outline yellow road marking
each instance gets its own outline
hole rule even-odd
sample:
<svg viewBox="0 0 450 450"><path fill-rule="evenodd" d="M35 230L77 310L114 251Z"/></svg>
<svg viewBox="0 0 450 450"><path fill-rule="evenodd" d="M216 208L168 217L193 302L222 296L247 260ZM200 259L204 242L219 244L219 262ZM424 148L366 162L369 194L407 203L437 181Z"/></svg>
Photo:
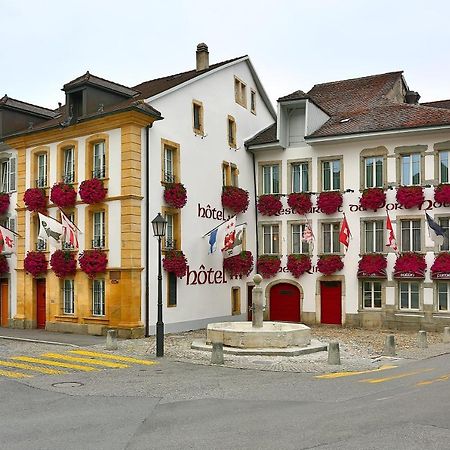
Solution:
<svg viewBox="0 0 450 450"><path fill-rule="evenodd" d="M90 356L97 357L105 359L109 359L128 362L137 364L146 365L154 365L159 363L154 361L138 359L130 357L123 356L110 354L106 354L97 352L81 350L71 350L68 352L86 356Z"/></svg>
<svg viewBox="0 0 450 450"><path fill-rule="evenodd" d="M363 374L378 372L390 369L392 369L398 367L394 365L384 365L376 369L373 369L361 371L338 372L333 373L329 373L321 375L315 376L315 378L322 379L331 379L343 377L353 376Z"/></svg>
<svg viewBox="0 0 450 450"><path fill-rule="evenodd" d="M76 362L102 366L112 368L125 368L129 367L128 365L121 363L105 361L101 361L87 358L75 357L66 355L50 353L46 353L41 355L41 356L54 359L66 360L70 362Z"/></svg>
<svg viewBox="0 0 450 450"><path fill-rule="evenodd" d="M450 374L446 374L448 375L443 375L439 377L434 379L426 380L416 383L416 386L423 386L430 385L436 382L439 382L448 381L450 377Z"/></svg>
<svg viewBox="0 0 450 450"><path fill-rule="evenodd" d="M34 376L26 374L25 374L17 372L8 371L4 370L0 370L0 376L4 376L10 378L30 378Z"/></svg>
<svg viewBox="0 0 450 450"><path fill-rule="evenodd" d="M397 379L403 378L434 370L433 368L429 368L429 369L418 370L418 371L407 372L392 376L383 378L373 378L369 379L357 380L360 382L364 382L373 384L376 383L380 383L390 381Z"/></svg>
<svg viewBox="0 0 450 450"><path fill-rule="evenodd" d="M51 374L64 374L68 372L66 372L61 370L45 368L46 367L33 366L29 364L22 363L18 363L7 361L0 361L0 366L19 368L22 369L35 371L40 373Z"/></svg>
<svg viewBox="0 0 450 450"><path fill-rule="evenodd" d="M27 362L35 363L52 366L68 368L87 372L92 371L98 371L99 369L92 367L79 365L75 364L65 363L37 358L21 356L16 357L12 357L11 359Z"/></svg>

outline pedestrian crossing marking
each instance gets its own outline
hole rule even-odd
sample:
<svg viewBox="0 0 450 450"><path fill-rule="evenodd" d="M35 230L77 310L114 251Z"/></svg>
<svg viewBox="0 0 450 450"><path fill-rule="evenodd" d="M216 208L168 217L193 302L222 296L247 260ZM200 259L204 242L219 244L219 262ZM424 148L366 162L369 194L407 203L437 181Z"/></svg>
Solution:
<svg viewBox="0 0 450 450"><path fill-rule="evenodd" d="M55 369L51 369L43 367L35 366L28 364L15 362L5 361L0 361L0 366L19 368L22 369L35 371L40 373L49 374L65 374L69 372Z"/></svg>
<svg viewBox="0 0 450 450"><path fill-rule="evenodd" d="M434 379L425 380L420 382L416 383L416 386L423 386L430 385L436 382L439 382L448 381L450 377L450 374L446 374Z"/></svg>
<svg viewBox="0 0 450 450"><path fill-rule="evenodd" d="M378 372L391 369L398 367L399 366L393 365L384 365L376 369L372 369L360 371L335 372L321 375L315 376L315 378L322 379L331 379L345 377L354 376L358 375Z"/></svg>
<svg viewBox="0 0 450 450"><path fill-rule="evenodd" d="M406 372L388 377L380 378L372 378L360 380L357 381L359 382L370 383L372 384L385 382L394 380L407 377L412 376L423 373L432 371L435 369L431 368L419 370L416 371Z"/></svg>
<svg viewBox="0 0 450 450"><path fill-rule="evenodd" d="M41 355L42 356L48 358L64 360L71 362L84 363L93 365L97 365L112 368L128 368L129 366L123 363L112 362L106 361L102 361L91 359L71 356L60 354L50 353L46 353Z"/></svg>
<svg viewBox="0 0 450 450"><path fill-rule="evenodd" d="M10 378L30 378L34 377L32 375L16 372L11 371L3 370L0 369L0 376L4 376Z"/></svg>
<svg viewBox="0 0 450 450"><path fill-rule="evenodd" d="M57 361L43 359L31 357L21 356L11 357L15 360L27 362L40 364L52 366L68 368L87 372L94 371L98 371L99 369L94 367L84 366L78 364L64 363Z"/></svg>
<svg viewBox="0 0 450 450"><path fill-rule="evenodd" d="M154 365L159 363L149 360L138 359L136 358L123 356L119 355L107 354L98 352L83 350L70 350L69 353L74 353L79 355L97 357L105 359L110 359L114 360L127 362L144 365Z"/></svg>

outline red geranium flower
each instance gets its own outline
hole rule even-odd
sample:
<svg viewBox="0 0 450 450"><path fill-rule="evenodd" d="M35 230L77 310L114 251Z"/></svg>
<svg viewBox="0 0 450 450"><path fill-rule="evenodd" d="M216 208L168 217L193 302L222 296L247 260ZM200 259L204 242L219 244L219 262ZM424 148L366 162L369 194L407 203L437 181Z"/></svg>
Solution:
<svg viewBox="0 0 450 450"><path fill-rule="evenodd" d="M412 274L416 277L423 277L426 269L426 265L425 256L419 253L407 252L409 253L404 253L397 257L394 267L394 275L408 274Z"/></svg>
<svg viewBox="0 0 450 450"><path fill-rule="evenodd" d="M377 211L378 209L383 207L386 201L386 195L383 189L379 188L371 188L364 190L362 195L360 199L360 204L363 208L372 210Z"/></svg>
<svg viewBox="0 0 450 450"><path fill-rule="evenodd" d="M5 255L0 255L0 274L8 273L9 271L9 266L7 258L6 259Z"/></svg>
<svg viewBox="0 0 450 450"><path fill-rule="evenodd" d="M303 273L310 271L312 267L311 260L310 256L305 254L288 254L287 268L292 274L295 278L299 278Z"/></svg>
<svg viewBox="0 0 450 450"><path fill-rule="evenodd" d="M45 190L40 188L29 188L24 192L23 200L29 211L34 211L42 213L46 211L47 207L47 198L45 194Z"/></svg>
<svg viewBox="0 0 450 450"><path fill-rule="evenodd" d="M1 193L0 196L0 215L2 215L6 214L9 208L10 204L10 198L9 194L5 193Z"/></svg>
<svg viewBox="0 0 450 450"><path fill-rule="evenodd" d="M50 259L50 265L57 277L62 278L67 276L72 275L76 272L76 261L75 256L71 251L56 250L52 255Z"/></svg>
<svg viewBox="0 0 450 450"><path fill-rule="evenodd" d="M442 252L435 257L435 260L431 268L432 277L435 276L440 273L446 274L450 274L450 253L444 252Z"/></svg>
<svg viewBox="0 0 450 450"><path fill-rule="evenodd" d="M312 209L311 195L308 193L291 193L288 197L288 204L296 214L304 215Z"/></svg>
<svg viewBox="0 0 450 450"><path fill-rule="evenodd" d="M166 183L165 186L164 195L164 199L169 206L180 209L180 208L184 207L187 201L187 193L186 189L182 183Z"/></svg>
<svg viewBox="0 0 450 450"><path fill-rule="evenodd" d="M280 200L278 195L274 194L267 194L259 196L257 207L260 214L268 216L273 216L281 212L282 206L281 200Z"/></svg>
<svg viewBox="0 0 450 450"><path fill-rule="evenodd" d="M424 200L424 194L422 186L401 186L397 188L396 197L397 202L407 209L416 208L420 207Z"/></svg>
<svg viewBox="0 0 450 450"><path fill-rule="evenodd" d="M72 207L75 205L77 193L72 185L61 182L54 184L51 190L50 199L56 205L61 208L67 208Z"/></svg>
<svg viewBox="0 0 450 450"><path fill-rule="evenodd" d="M39 275L44 274L47 270L48 263L45 257L45 254L41 252L28 252L24 260L24 268L26 272L30 274L34 277L38 277Z"/></svg>
<svg viewBox="0 0 450 450"><path fill-rule="evenodd" d="M224 269L226 270L231 277L240 277L249 275L253 268L253 257L251 251L244 251L237 255L224 259L223 264Z"/></svg>
<svg viewBox="0 0 450 450"><path fill-rule="evenodd" d="M387 261L385 256L381 254L368 254L362 256L359 262L358 267L358 276L385 276L386 274Z"/></svg>
<svg viewBox="0 0 450 450"><path fill-rule="evenodd" d="M178 250L169 250L165 255L163 259L163 268L168 272L174 273L177 277L181 278L185 276L187 272L187 260L183 252Z"/></svg>
<svg viewBox="0 0 450 450"><path fill-rule="evenodd" d="M450 203L450 184L440 184L440 185L434 187L434 200L443 204L448 203Z"/></svg>
<svg viewBox="0 0 450 450"><path fill-rule="evenodd" d="M106 198L107 189L103 187L103 182L96 178L83 181L80 185L79 192L80 197L82 201L88 204L92 204L101 202Z"/></svg>
<svg viewBox="0 0 450 450"><path fill-rule="evenodd" d="M318 197L317 202L318 207L323 213L328 214L332 214L336 213L343 203L343 198L341 193L337 191L328 191L326 192L321 192Z"/></svg>
<svg viewBox="0 0 450 450"><path fill-rule="evenodd" d="M339 255L324 255L319 258L317 266L319 271L325 275L330 275L334 273L343 269L344 265L342 260Z"/></svg>
<svg viewBox="0 0 450 450"><path fill-rule="evenodd" d="M281 264L281 258L277 255L262 255L258 257L257 266L257 272L264 278L270 278L276 275L279 269Z"/></svg>
<svg viewBox="0 0 450 450"><path fill-rule="evenodd" d="M247 191L238 187L230 186L224 186L222 192L221 201L222 199L222 206L232 211L236 214L245 212L247 210L249 203L249 195Z"/></svg>
<svg viewBox="0 0 450 450"><path fill-rule="evenodd" d="M79 263L81 270L87 274L89 278L95 278L97 274L105 272L107 267L108 261L106 253L100 250L95 249L93 250L86 250L80 255L79 259Z"/></svg>

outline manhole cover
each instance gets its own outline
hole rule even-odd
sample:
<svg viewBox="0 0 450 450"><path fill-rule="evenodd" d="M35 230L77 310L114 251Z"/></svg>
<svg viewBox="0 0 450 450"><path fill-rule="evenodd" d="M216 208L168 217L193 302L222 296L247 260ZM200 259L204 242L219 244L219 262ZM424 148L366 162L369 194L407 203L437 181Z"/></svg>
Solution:
<svg viewBox="0 0 450 450"><path fill-rule="evenodd" d="M51 384L54 387L80 387L84 385L83 383L77 382L59 382Z"/></svg>

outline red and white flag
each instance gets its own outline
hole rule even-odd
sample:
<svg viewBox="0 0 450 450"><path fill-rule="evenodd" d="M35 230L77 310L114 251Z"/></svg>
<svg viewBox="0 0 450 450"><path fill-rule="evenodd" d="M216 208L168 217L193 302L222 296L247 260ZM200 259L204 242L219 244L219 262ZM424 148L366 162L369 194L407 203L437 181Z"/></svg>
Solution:
<svg viewBox="0 0 450 450"><path fill-rule="evenodd" d="M63 243L68 244L75 249L79 247L78 239L78 235L79 229L69 220L65 214L61 210L61 220L63 235Z"/></svg>
<svg viewBox="0 0 450 450"><path fill-rule="evenodd" d="M309 243L313 242L315 238L310 224L308 221L305 225L302 236L302 240L308 243Z"/></svg>
<svg viewBox="0 0 450 450"><path fill-rule="evenodd" d="M16 249L15 240L15 234L10 230L2 226L0 226L0 251L4 251L7 253L15 253Z"/></svg>
<svg viewBox="0 0 450 450"><path fill-rule="evenodd" d="M348 249L349 244L351 236L351 234L349 226L346 218L344 214L344 218L341 227L339 235L339 241Z"/></svg>
<svg viewBox="0 0 450 450"><path fill-rule="evenodd" d="M388 233L388 239L386 245L386 246L390 247L396 252L398 252L398 248L393 228L388 212L387 215L386 226Z"/></svg>
<svg viewBox="0 0 450 450"><path fill-rule="evenodd" d="M223 229L223 243L222 252L223 252L232 248L235 240L236 223L236 219L237 218L233 217L227 221L223 226L222 231Z"/></svg>

